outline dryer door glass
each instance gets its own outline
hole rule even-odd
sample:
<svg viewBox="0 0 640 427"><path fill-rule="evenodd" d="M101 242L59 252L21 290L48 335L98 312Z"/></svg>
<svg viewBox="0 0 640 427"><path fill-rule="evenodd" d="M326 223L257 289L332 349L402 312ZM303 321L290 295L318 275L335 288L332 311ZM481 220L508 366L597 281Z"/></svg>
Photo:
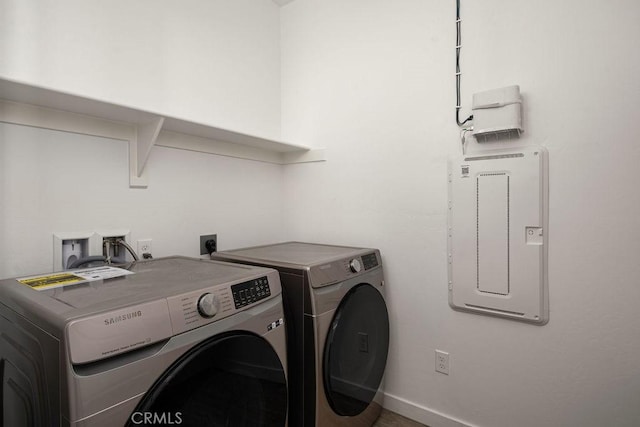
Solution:
<svg viewBox="0 0 640 427"><path fill-rule="evenodd" d="M345 416L355 416L364 411L372 401L381 383L386 363L389 343L389 323L386 305L380 293L370 284L360 284L350 290L339 305L331 325L325 346L323 363L324 383L327 398L332 408L337 414Z"/></svg>
<svg viewBox="0 0 640 427"><path fill-rule="evenodd" d="M287 392L284 369L275 351L266 340L256 335L239 332L213 337L190 350L172 365L156 382L129 418L128 426L159 424L174 424L184 426L282 427L286 424Z"/></svg>

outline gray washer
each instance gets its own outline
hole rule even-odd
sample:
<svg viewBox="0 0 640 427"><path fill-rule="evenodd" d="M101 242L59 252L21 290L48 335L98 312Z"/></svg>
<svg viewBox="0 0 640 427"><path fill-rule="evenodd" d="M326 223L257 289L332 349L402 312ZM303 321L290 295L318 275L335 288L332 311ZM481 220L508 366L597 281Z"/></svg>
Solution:
<svg viewBox="0 0 640 427"><path fill-rule="evenodd" d="M286 242L277 244L213 253L214 259L275 268L280 272L287 323L290 401L289 420L295 426L371 426L379 416L382 405L382 384L389 343L389 324L385 300L382 262L379 250L297 242Z"/></svg>
<svg viewBox="0 0 640 427"><path fill-rule="evenodd" d="M0 280L0 364L2 376L2 425L65 426L102 426L152 424L208 425L247 425L284 426L287 418L286 349L280 281L277 270L180 257L171 257L135 263L130 267L131 275L38 291L14 279Z"/></svg>

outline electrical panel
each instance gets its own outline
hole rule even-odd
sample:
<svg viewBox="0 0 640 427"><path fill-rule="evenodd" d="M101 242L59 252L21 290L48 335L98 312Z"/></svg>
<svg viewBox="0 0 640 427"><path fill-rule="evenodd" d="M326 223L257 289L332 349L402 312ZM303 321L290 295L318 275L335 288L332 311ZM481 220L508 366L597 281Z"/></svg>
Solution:
<svg viewBox="0 0 640 427"><path fill-rule="evenodd" d="M548 321L547 249L548 235L548 184L547 151L541 147L527 147L508 151L485 151L479 154L467 155L451 161L449 169L448 261L449 265L449 304L456 309L542 324Z"/></svg>

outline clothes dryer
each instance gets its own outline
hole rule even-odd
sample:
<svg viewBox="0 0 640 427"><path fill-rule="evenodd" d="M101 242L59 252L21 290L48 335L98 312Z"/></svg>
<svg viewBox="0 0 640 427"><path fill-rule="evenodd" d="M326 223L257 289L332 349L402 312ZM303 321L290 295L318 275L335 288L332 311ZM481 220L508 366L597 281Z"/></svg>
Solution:
<svg viewBox="0 0 640 427"><path fill-rule="evenodd" d="M213 253L215 259L275 268L280 272L287 324L289 365L290 407L289 418L293 426L371 426L379 416L383 401L382 385L389 344L389 320L385 300L382 262L379 250L295 242L277 244Z"/></svg>
<svg viewBox="0 0 640 427"><path fill-rule="evenodd" d="M118 425L245 426L281 427L287 424L286 343L279 273L271 269L180 257L135 262L124 276L100 279L101 268L46 275L39 280L0 280L0 373L2 377L2 424L6 426L114 426ZM68 285L49 288L47 283L64 283L67 277ZM87 281L72 279L80 273ZM39 282L41 291L28 285Z"/></svg>

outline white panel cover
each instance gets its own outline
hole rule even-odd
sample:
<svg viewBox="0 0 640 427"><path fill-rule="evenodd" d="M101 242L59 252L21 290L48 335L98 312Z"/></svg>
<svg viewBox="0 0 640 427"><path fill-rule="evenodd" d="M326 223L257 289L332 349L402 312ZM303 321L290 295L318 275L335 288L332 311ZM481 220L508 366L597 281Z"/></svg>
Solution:
<svg viewBox="0 0 640 427"><path fill-rule="evenodd" d="M548 290L546 277L548 204L547 186L547 151L541 147L528 147L510 151L499 151L465 156L451 161L449 171L449 303L453 308L489 314L542 324L548 322Z"/></svg>
<svg viewBox="0 0 640 427"><path fill-rule="evenodd" d="M479 291L497 294L508 295L509 290L509 176L505 171L498 173L481 173L476 178L476 195L477 217L476 226L477 286Z"/></svg>

